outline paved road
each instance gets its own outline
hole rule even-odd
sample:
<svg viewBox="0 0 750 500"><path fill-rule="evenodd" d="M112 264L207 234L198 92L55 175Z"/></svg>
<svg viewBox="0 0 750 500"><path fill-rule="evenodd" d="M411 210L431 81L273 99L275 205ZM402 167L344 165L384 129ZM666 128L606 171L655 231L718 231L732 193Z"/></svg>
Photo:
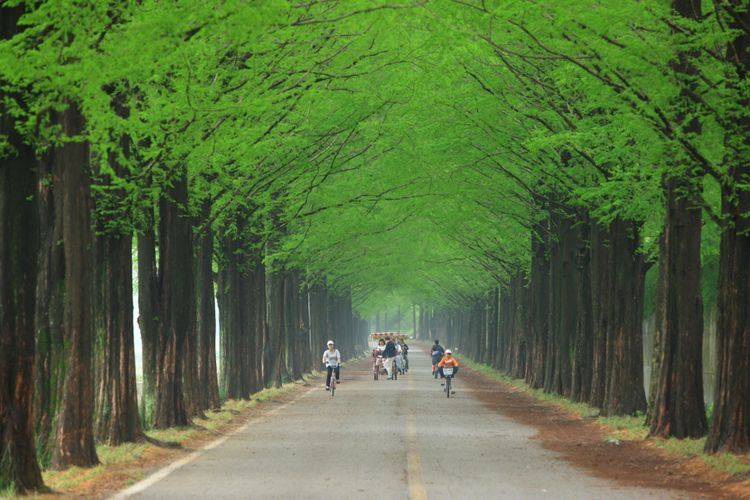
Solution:
<svg viewBox="0 0 750 500"><path fill-rule="evenodd" d="M463 385L460 376L455 380L456 398L446 399L438 382L429 375L429 356L412 349L412 371L397 381L373 381L369 371L344 371L335 399L320 387L315 387L211 449L157 481L147 479L126 491L127 495L145 498L280 498L338 499L383 497L388 499L527 498L574 499L589 498L625 499L672 498L667 492L624 488L592 477L568 464L530 439L535 431L486 408Z"/></svg>

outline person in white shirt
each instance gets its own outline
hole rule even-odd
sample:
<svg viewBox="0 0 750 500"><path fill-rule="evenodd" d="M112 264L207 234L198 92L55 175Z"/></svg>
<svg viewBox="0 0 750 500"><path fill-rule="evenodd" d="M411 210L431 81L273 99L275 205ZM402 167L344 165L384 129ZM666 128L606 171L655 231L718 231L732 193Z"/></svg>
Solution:
<svg viewBox="0 0 750 500"><path fill-rule="evenodd" d="M399 339L396 343L396 367L400 374L404 373L403 369L402 350L401 342Z"/></svg>
<svg viewBox="0 0 750 500"><path fill-rule="evenodd" d="M327 370L326 385L326 390L330 390L330 383L332 375L335 373L336 381L338 384L340 381L340 370L341 356L340 352L336 349L333 341L329 340L327 343L327 349L323 354L322 361L325 365Z"/></svg>

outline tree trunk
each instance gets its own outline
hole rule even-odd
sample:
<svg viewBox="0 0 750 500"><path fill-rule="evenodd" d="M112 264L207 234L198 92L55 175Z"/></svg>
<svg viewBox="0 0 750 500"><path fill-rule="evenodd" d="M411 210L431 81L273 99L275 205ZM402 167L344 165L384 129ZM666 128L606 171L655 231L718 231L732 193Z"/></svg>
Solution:
<svg viewBox="0 0 750 500"><path fill-rule="evenodd" d="M667 210L660 258L665 262L659 268L666 273L659 276L658 286L662 291L657 294L665 302L657 306L663 310L663 320L660 325L661 348L659 362L660 372L649 423L651 435L698 438L707 433L707 422L703 397L702 366L703 306L700 287L700 260L701 208L690 207L690 201L681 194L686 187L682 181L675 178L667 180Z"/></svg>
<svg viewBox="0 0 750 500"><path fill-rule="evenodd" d="M14 125L0 103L0 135L8 138L12 151L4 158L0 158L0 381L0 491L11 488L20 493L36 490L43 486L35 449L33 403L35 351L34 325L37 254L39 235L35 176L34 171L35 158L33 152L14 131ZM6 39L15 33L17 20L22 12L21 8L10 9L3 7L0 11L0 39Z"/></svg>
<svg viewBox="0 0 750 500"><path fill-rule="evenodd" d="M532 231L532 254L530 290L531 313L533 345L531 362L532 366L528 383L535 388L540 388L544 387L547 347L547 342L549 327L549 259L547 254L548 226L547 220L535 225Z"/></svg>
<svg viewBox="0 0 750 500"><path fill-rule="evenodd" d="M416 312L416 304L412 304L412 330L414 338L417 339L419 338L417 327Z"/></svg>
<svg viewBox="0 0 750 500"><path fill-rule="evenodd" d="M55 159L62 167L62 214L65 262L65 278L64 323L67 366L56 432L52 461L54 468L62 469L74 466L88 467L98 463L94 441L93 430L94 403L92 366L93 340L92 280L89 271L92 260L92 252L90 182L88 169L89 151L88 144L84 142L69 142L59 147ZM77 136L84 131L84 119L79 110L72 106L59 117L63 133L69 137Z"/></svg>
<svg viewBox="0 0 750 500"><path fill-rule="evenodd" d="M578 247L576 279L576 313L574 349L572 372L571 400L578 402L584 402L590 399L593 374L593 344L594 340L591 283L591 254L589 239L591 235L590 225L587 221L579 223L577 230L579 243Z"/></svg>
<svg viewBox="0 0 750 500"><path fill-rule="evenodd" d="M283 276L277 271L266 274L266 295L267 299L266 310L266 314L270 344L271 348L270 353L271 367L270 380L276 388L280 387L286 377L284 356L285 342L283 328Z"/></svg>
<svg viewBox="0 0 750 500"><path fill-rule="evenodd" d="M159 330L160 326L159 313L159 305L160 301L157 277L156 250L156 240L153 228L153 216L148 216L147 221L147 228L137 238L138 272L138 293L139 313L138 322L142 345L142 364L143 384L141 398L141 413L144 427L153 426L156 401L157 358Z"/></svg>
<svg viewBox="0 0 750 500"><path fill-rule="evenodd" d="M708 452L727 451L741 454L750 450L750 355L750 272L748 266L750 259L750 196L746 184L750 171L748 160L750 148L750 121L745 114L749 103L744 98L739 108L741 116L735 117L732 146L732 163L729 173L732 183L724 185L722 191L722 210L727 219L721 238L718 305L717 334L718 359L712 423L705 447ZM744 4L738 0L730 2L740 13L740 18L733 21L730 27L737 30L738 36L728 47L728 59L735 64L739 86L746 86L748 80L750 36L741 27L750 24L750 11L741 8Z"/></svg>
<svg viewBox="0 0 750 500"><path fill-rule="evenodd" d="M593 331L592 360L592 378L589 404L598 408L603 407L606 392L607 370L607 340L610 336L612 312L612 300L613 290L612 283L613 261L609 226L594 224L591 229L591 295Z"/></svg>
<svg viewBox="0 0 750 500"><path fill-rule="evenodd" d="M143 439L139 418L137 397L132 306L133 295L132 284L132 237L128 235L105 235L97 238L96 247L97 293L96 314L102 321L98 328L98 353L95 433L98 441L112 446Z"/></svg>
<svg viewBox="0 0 750 500"><path fill-rule="evenodd" d="M570 397L572 380L572 368L571 357L577 320L576 301L577 256L579 241L576 230L573 226L573 220L567 215L552 214L552 225L558 240L553 246L550 262L551 308L550 334L553 348L549 360L555 362L551 368L551 378L544 388L548 392L555 392L566 397Z"/></svg>
<svg viewBox="0 0 750 500"><path fill-rule="evenodd" d="M659 258L666 260L660 268L665 274L659 276L660 295L664 315L660 335L661 349L659 361L660 373L649 421L650 435L698 438L707 433L707 423L703 395L702 372L703 305L700 287L700 253L702 208L693 206L693 196L698 188L692 184L690 166L686 166L688 171L669 175L664 181L664 186L667 209ZM701 0L673 0L673 7L677 14L690 19L701 19ZM673 68L677 74L690 79L696 74L689 53L681 53ZM685 132L700 133L700 123L695 119L679 116ZM686 88L681 94L681 104L690 104L694 99Z"/></svg>
<svg viewBox="0 0 750 500"><path fill-rule="evenodd" d="M644 285L646 268L643 255L639 253L639 241L637 224L615 220L612 224L612 232L611 247L614 253L613 259L616 264L613 273L613 289L612 323L607 341L607 384L602 413L607 416L620 415L634 415L647 409L643 381L642 325L643 317Z"/></svg>
<svg viewBox="0 0 750 500"><path fill-rule="evenodd" d="M220 409L216 356L215 301L213 273L212 265L213 261L213 233L211 227L206 226L200 236L197 248L196 265L196 277L197 311L196 325L198 332L198 385L200 392L200 409ZM210 215L210 200L203 205L203 221L207 220Z"/></svg>
<svg viewBox="0 0 750 500"><path fill-rule="evenodd" d="M189 420L185 400L183 384L183 359L187 332L192 330L195 316L195 298L192 268L192 229L187 212L188 190L186 173L181 170L160 201L160 248L159 257L160 321L157 342L157 362L156 395L154 426L160 429L189 424Z"/></svg>
<svg viewBox="0 0 750 500"><path fill-rule="evenodd" d="M136 378L133 322L132 235L128 219L129 214L119 208L126 193L119 189L113 189L106 173L102 180L110 189L98 193L94 200L98 215L96 223L99 233L94 242L95 295L94 314L97 335L96 364L96 389L95 434L98 441L113 446L126 442L134 442L144 438L139 416ZM127 173L117 160L115 154L111 152L108 163L117 176L124 177ZM121 95L114 95L113 101L117 114L125 118L128 114ZM126 136L122 136L119 142L123 154L129 157L130 139Z"/></svg>
<svg viewBox="0 0 750 500"><path fill-rule="evenodd" d="M253 340L250 345L253 350L252 356L254 373L252 390L256 391L264 388L267 384L270 371L265 355L267 347L270 347L267 336L268 328L265 314L267 301L265 288L266 274L265 267L258 257L258 262L254 266L251 283L252 284L253 308L252 330Z"/></svg>
<svg viewBox="0 0 750 500"><path fill-rule="evenodd" d="M49 467L54 446L55 429L62 389L65 367L63 319L64 313L65 263L62 220L62 181L59 162L53 162L50 155L38 165L37 177L39 209L38 216L41 230L36 287L36 305L35 310L36 346L34 407L36 436L38 448L37 452L43 467Z"/></svg>

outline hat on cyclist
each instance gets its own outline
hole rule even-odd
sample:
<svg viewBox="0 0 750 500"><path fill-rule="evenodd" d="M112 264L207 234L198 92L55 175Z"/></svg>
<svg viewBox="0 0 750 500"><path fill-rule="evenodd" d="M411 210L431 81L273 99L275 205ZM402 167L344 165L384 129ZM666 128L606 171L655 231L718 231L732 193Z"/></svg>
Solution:
<svg viewBox="0 0 750 500"><path fill-rule="evenodd" d="M327 343L327 345L334 345L334 342L331 340L330 339Z"/></svg>
<svg viewBox="0 0 750 500"><path fill-rule="evenodd" d="M452 351L449 349L448 348L445 352L445 354L452 354Z"/></svg>

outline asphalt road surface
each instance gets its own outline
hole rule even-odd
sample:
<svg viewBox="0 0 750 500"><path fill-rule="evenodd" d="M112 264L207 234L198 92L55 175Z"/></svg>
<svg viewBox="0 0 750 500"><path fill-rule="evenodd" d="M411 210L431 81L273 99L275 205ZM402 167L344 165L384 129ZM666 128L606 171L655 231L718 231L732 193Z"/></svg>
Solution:
<svg viewBox="0 0 750 500"><path fill-rule="evenodd" d="M212 498L347 499L352 498L423 499L538 498L561 499L603 498L610 499L676 498L670 492L628 488L589 476L540 446L531 438L535 431L483 406L463 383L460 373L455 381L456 396L446 400L439 382L430 376L430 359L424 352L411 349L411 371L396 381L373 380L370 371L342 370L342 381L333 399L321 386L313 387L221 442L159 472L121 493L119 498Z"/></svg>

